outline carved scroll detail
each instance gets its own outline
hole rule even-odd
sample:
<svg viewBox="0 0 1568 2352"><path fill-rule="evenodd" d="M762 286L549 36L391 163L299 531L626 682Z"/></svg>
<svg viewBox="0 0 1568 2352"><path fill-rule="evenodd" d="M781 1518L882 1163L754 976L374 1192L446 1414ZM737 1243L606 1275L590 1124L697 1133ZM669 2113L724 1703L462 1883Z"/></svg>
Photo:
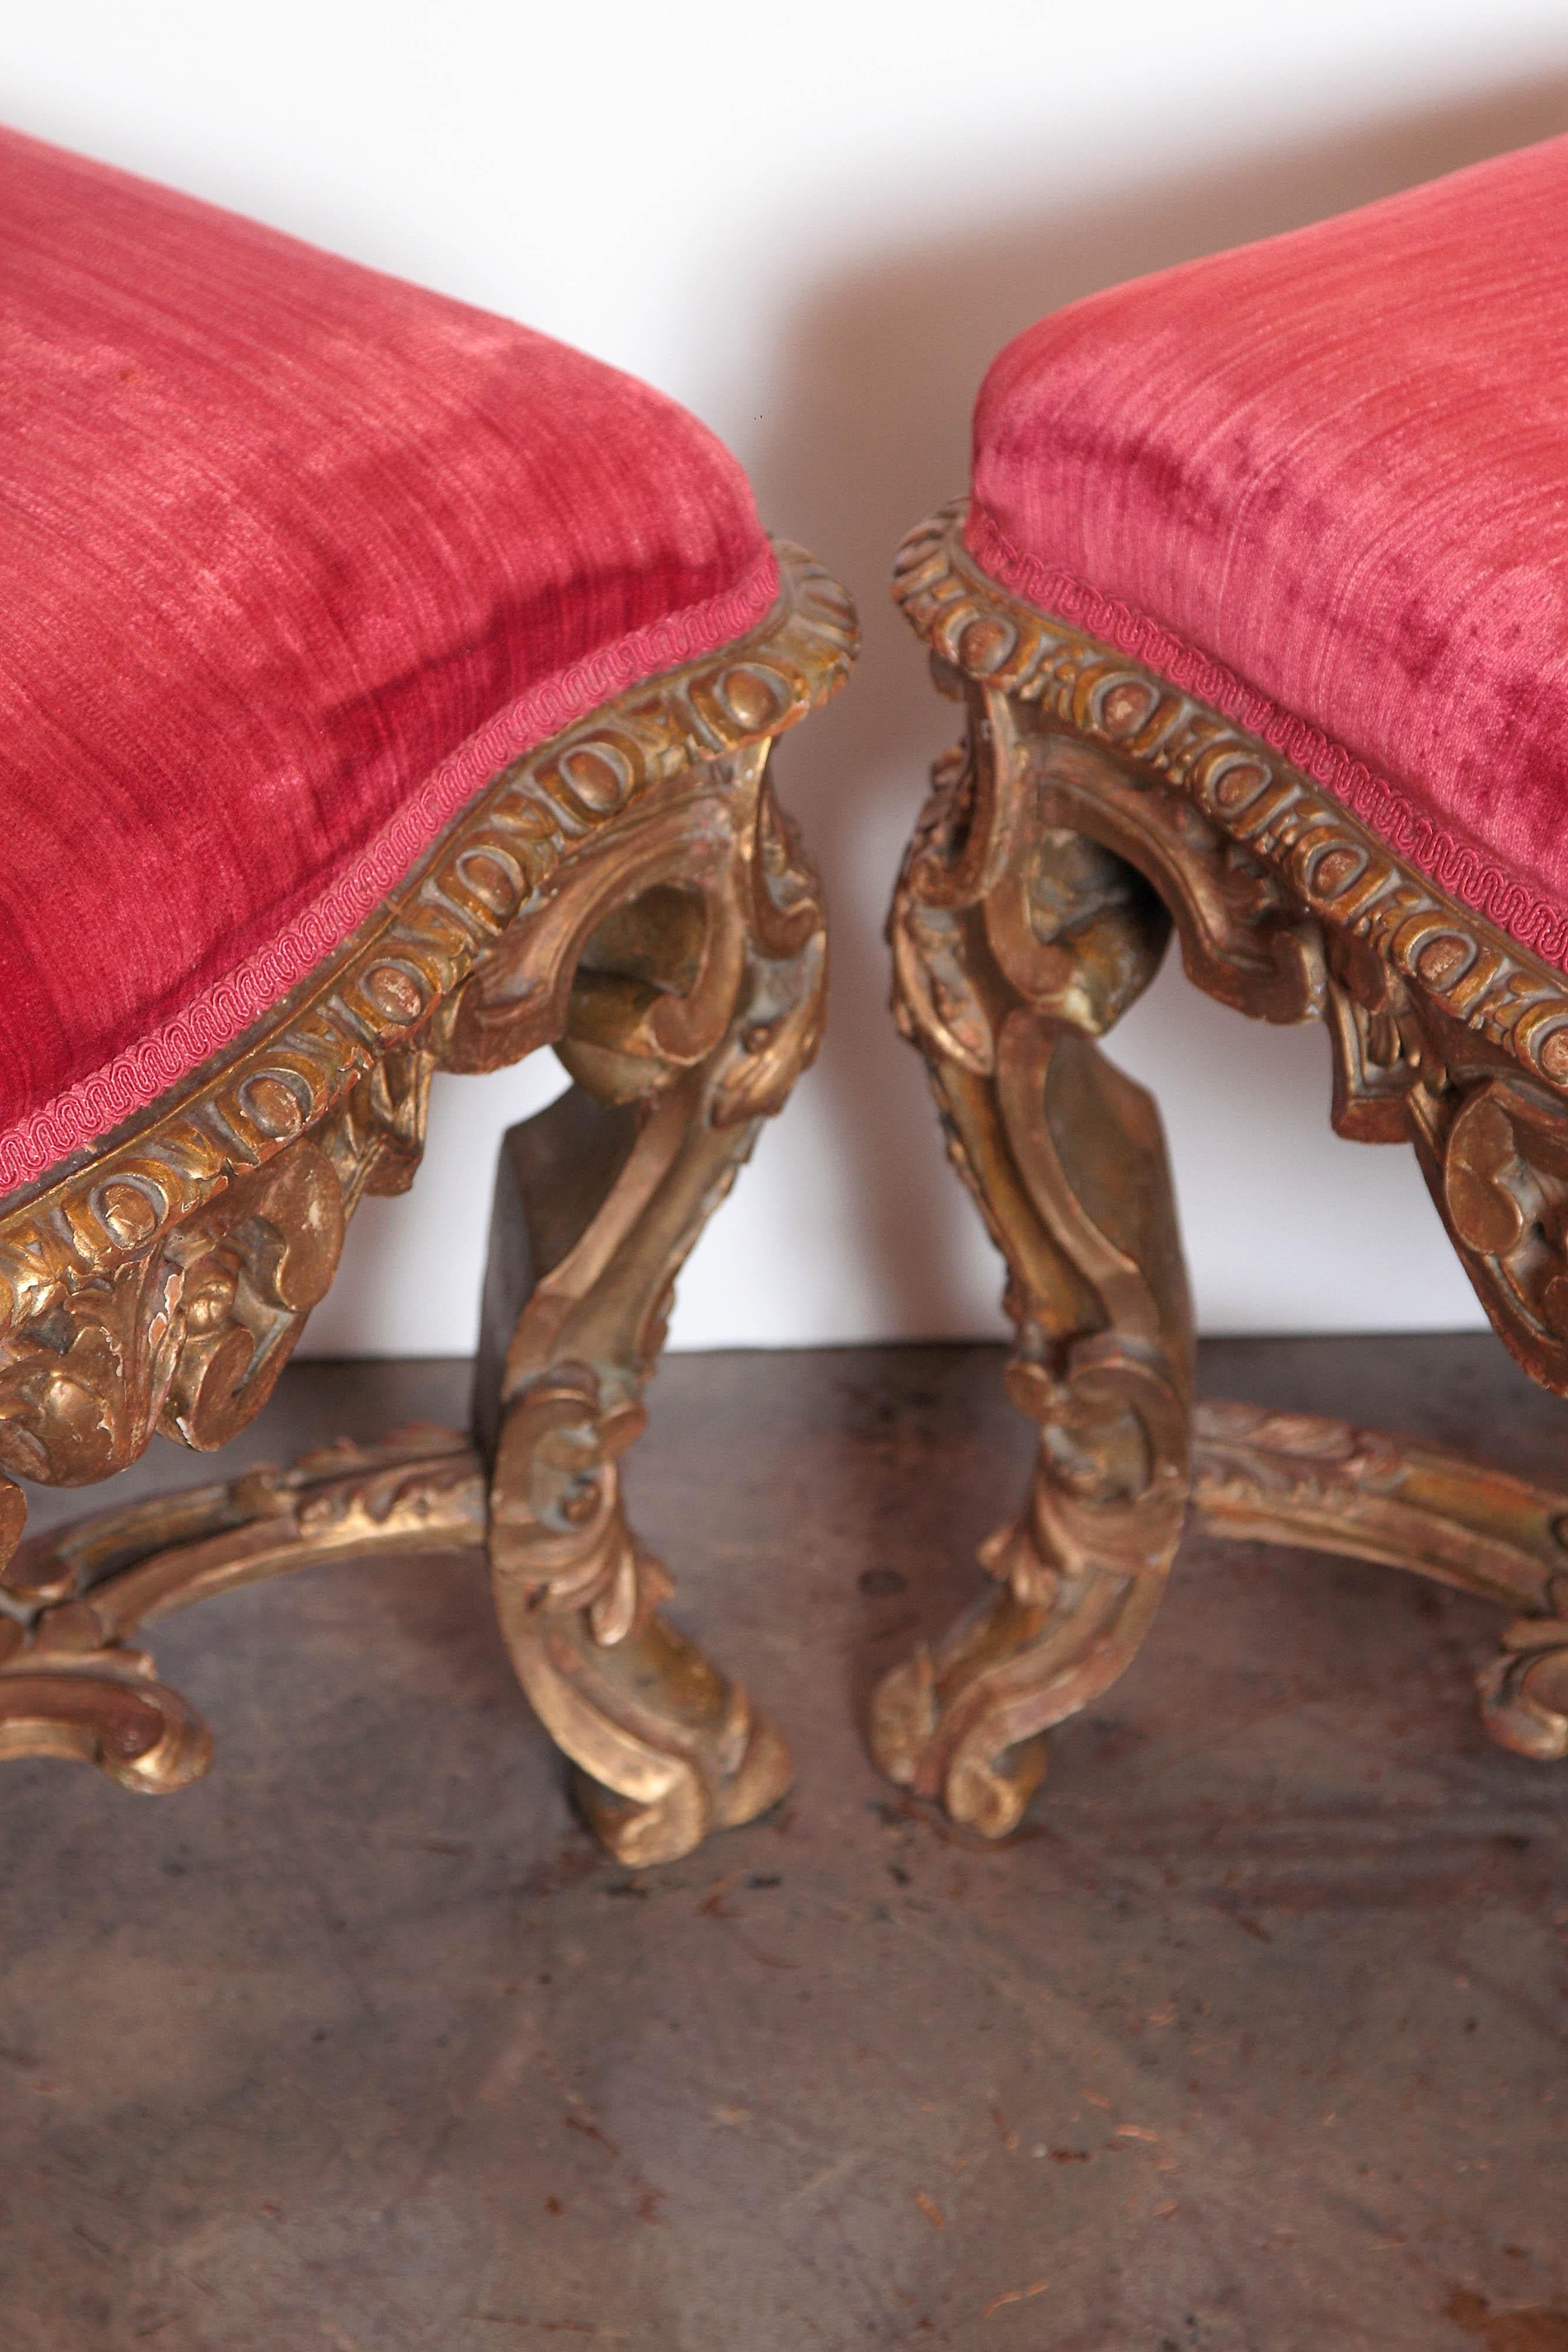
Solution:
<svg viewBox="0 0 1568 2352"><path fill-rule="evenodd" d="M51 1542L23 1543L0 1579L0 1754L79 1754L138 1790L172 1790L206 1769L207 1732L126 1638L144 1621L231 1585L352 1553L489 1544L499 1615L519 1675L548 1729L580 1767L583 1804L602 1839L628 1864L667 1859L773 1803L790 1779L785 1744L733 1684L658 1614L670 1580L627 1527L618 1462L644 1423L641 1395L661 1347L673 1284L685 1255L821 1037L826 947L816 879L772 800L763 744L678 774L541 891L532 921L455 995L429 1048L465 1066L554 1040L577 1085L508 1139L493 1248L496 1257L478 1415L491 1486L465 1442L422 1431L381 1449L327 1449L297 1466L89 1520ZM220 1443L272 1381L337 1258L345 1205L369 1186L403 1181L423 1117L424 1071L407 1053L358 1087L332 1118L103 1280L76 1292L83 1310L15 1334L0 1376L0 1448L21 1470L95 1477L141 1449L155 1417L193 1444ZM0 1534L19 1533L18 1490L0 1480Z"/></svg>
<svg viewBox="0 0 1568 2352"><path fill-rule="evenodd" d="M406 883L231 1057L40 1188L0 1208L0 1469L57 1484L100 1478L136 1457L157 1426L201 1448L220 1444L259 1408L334 1270L346 1221L362 1194L404 1189L420 1157L432 1068L491 1066L561 1035L581 938L598 919L576 877L584 864L597 871L604 901L636 895L632 836L644 810L667 822L703 777L720 783L843 681L855 647L852 613L841 589L797 549L779 548L782 601L763 626L712 656L645 682L508 768L444 835ZM534 999L507 1006L500 1034L473 1052L470 1014L500 996L519 970ZM597 855L627 838L626 863Z"/></svg>
<svg viewBox="0 0 1568 2352"><path fill-rule="evenodd" d="M1191 1382L1190 1318L1157 1115L1151 1100L1093 1045L1155 975L1169 929L1161 903L1138 873L1041 792L1007 698L972 685L967 747L939 763L892 909L895 1015L927 1059L949 1147L1010 1270L1006 1304L1019 1333L1009 1394L1040 1427L1036 1471L1023 1512L987 1543L980 1559L998 1586L932 1653L924 1651L883 1679L873 1705L873 1748L890 1776L988 1835L1011 1828L1044 1769L1044 1730L1079 1709L1121 1672L1147 1629L1180 1534L1186 1492L1186 1421Z"/></svg>
<svg viewBox="0 0 1568 2352"><path fill-rule="evenodd" d="M350 1553L482 1544L491 1533L497 1598L516 1664L547 1725L583 1768L589 1814L622 1858L641 1863L686 1851L711 1827L751 1818L788 1785L789 1759L779 1737L657 1612L669 1580L626 1526L617 1462L635 1433L679 1264L820 1039L826 978L821 894L764 775L771 740L842 683L855 649L853 614L841 589L798 551L782 549L783 600L764 627L706 660L644 683L509 769L446 834L409 882L232 1060L0 1219L0 1754L80 1754L137 1789L174 1788L205 1769L207 1733L126 1638L140 1621L233 1584ZM432 1071L491 1069L549 1044L577 1082L566 1098L509 1139L525 1194L495 1234L503 1299L476 1411L490 1494L466 1444L447 1437L338 1453L141 1510L99 1516L49 1546L20 1545L20 1493L3 1472L64 1484L101 1477L139 1454L157 1426L197 1447L222 1444L261 1405L335 1268L347 1219L363 1194L402 1190L419 1161Z"/></svg>
<svg viewBox="0 0 1568 2352"><path fill-rule="evenodd" d="M1360 1140L1411 1140L1449 1234L1500 1335L1531 1375L1568 1394L1568 1154L1562 1142L1568 1096L1568 980L1403 863L1344 808L1267 745L1169 681L1076 627L1012 598L978 570L962 544L962 508L948 509L909 536L898 562L894 593L943 671L997 704L1038 782L1041 806L1107 845L1146 876L1173 910L1188 973L1207 993L1273 1021L1326 1017L1335 1055L1334 1124ZM1026 887L1016 863L1011 889Z"/></svg>
<svg viewBox="0 0 1568 2352"><path fill-rule="evenodd" d="M350 1099L317 1135L301 1137L263 1166L246 1172L152 1247L85 1283L0 1343L0 1464L20 1475L56 1484L83 1484L105 1477L141 1455L156 1427L202 1451L220 1447L259 1411L337 1267L349 1205L377 1169L386 1135L375 1116Z"/></svg>
<svg viewBox="0 0 1568 2352"><path fill-rule="evenodd" d="M1411 1140L1447 1227L1500 1334L1534 1379L1568 1394L1568 981L1405 866L1357 820L1262 742L1134 660L998 588L967 557L956 507L911 535L898 562L895 592L947 688L968 698L969 747L948 758L936 803L916 837L893 920L900 1020L933 1059L950 1126L958 1085L1000 1087L998 989L1010 983L1039 1016L1093 1033L1096 1003L1114 1001L1092 974L1139 876L1171 910L1189 976L1220 1000L1270 1020L1326 1019L1334 1050L1334 1126L1361 1140ZM1482 1680L1483 1714L1495 1738L1531 1756L1568 1754L1568 1501L1436 1453L1301 1416L1211 1405L1198 1420L1197 1505L1215 1529L1362 1555L1484 1593L1517 1612ZM877 1750L894 1775L938 1793L936 1728L957 1712L962 1661L992 1636L958 1631L935 1666L920 1659L884 1685ZM1010 1158L960 1146L961 1161L1020 1285L1022 1197L1061 1221L1050 1150L1004 1113ZM1036 1249L1029 1278L1056 1297L1057 1328L1122 1328L1133 1292L1113 1304L1079 1245L1047 1271ZM1080 1105L1061 1115L1056 1135L1095 1166L1106 1199L1149 1197L1149 1163L1131 1143L1095 1145L1095 1118ZM1069 1385L1051 1363L1037 1389L1047 1452L1071 1456ZM1036 1557L1057 1570L1062 1534L1037 1520L991 1547L994 1568ZM1077 954L1061 961L1054 912L1066 897L1093 916L1068 932ZM1120 887L1091 882L1085 844L1124 875ZM1036 1637L1020 1621L998 1635L1010 1660ZM984 812L981 839L962 839L967 813ZM967 908L985 904L985 953Z"/></svg>
<svg viewBox="0 0 1568 2352"><path fill-rule="evenodd" d="M1239 1403L1202 1403L1194 1421L1194 1506L1218 1534L1357 1557L1416 1573L1491 1601L1517 1612L1501 1636L1501 1653L1479 1675L1483 1718L1500 1745L1546 1761L1568 1756L1568 1493L1540 1487L1440 1448L1419 1445L1317 1416L1270 1412Z"/></svg>
<svg viewBox="0 0 1568 2352"><path fill-rule="evenodd" d="M498 1612L519 1676L553 1738L580 1765L580 1794L597 1833L624 1863L643 1865L687 1853L710 1829L749 1820L782 1794L791 1774L784 1742L734 1685L658 1613L671 1581L627 1525L620 1463L644 1423L642 1392L662 1345L674 1275L820 1035L825 972L821 912L813 877L770 801L758 752L678 839L631 849L640 892L609 906L580 950L561 1054L577 1080L572 1091L506 1139L493 1233L476 1417L494 1456L491 1554ZM507 1000L528 1004L512 974Z"/></svg>
<svg viewBox="0 0 1568 2352"><path fill-rule="evenodd" d="M152 1660L130 1640L142 1626L225 1590L343 1558L481 1548L486 1539L486 1491L479 1462L465 1438L422 1426L393 1433L372 1448L340 1442L302 1457L290 1470L258 1467L237 1480L96 1514L19 1547L0 1576L0 1757L54 1754L93 1762L122 1785L143 1793L165 1793L185 1785L207 1769L211 1734L184 1700L156 1682Z"/></svg>

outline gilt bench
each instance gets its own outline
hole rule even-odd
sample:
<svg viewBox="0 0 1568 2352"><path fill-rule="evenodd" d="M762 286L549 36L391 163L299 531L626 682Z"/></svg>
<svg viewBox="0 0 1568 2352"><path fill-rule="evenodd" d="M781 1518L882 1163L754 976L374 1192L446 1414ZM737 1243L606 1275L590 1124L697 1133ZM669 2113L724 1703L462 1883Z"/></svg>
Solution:
<svg viewBox="0 0 1568 2352"><path fill-rule="evenodd" d="M981 1554L991 1582L945 1641L893 1668L875 1698L873 1745L890 1775L988 1835L1009 1831L1045 1769L1045 1734L1105 1692L1145 1639L1190 1512L1221 1534L1359 1555L1484 1595L1509 1613L1479 1685L1486 1725L1506 1747L1543 1760L1568 1755L1568 1496L1335 1421L1193 1400L1192 1318L1157 1108L1097 1045L1155 976L1173 928L1190 980L1218 1000L1271 1023L1325 1022L1333 1052L1333 1124L1346 1138L1412 1144L1449 1235L1499 1335L1538 1382L1568 1395L1568 140L1552 141L1297 232L1098 294L1038 323L997 358L976 411L971 495L911 534L896 564L895 594L967 719L914 835L892 912L897 1019L926 1056L951 1150L1006 1258L1017 1346L1007 1384L1040 1434L1029 1496Z"/></svg>
<svg viewBox="0 0 1568 2352"><path fill-rule="evenodd" d="M819 1040L825 939L818 887L766 772L771 742L843 680L854 648L848 600L805 554L764 537L741 468L694 418L640 383L558 342L92 163L0 134L0 1754L83 1756L132 1790L172 1790L206 1768L209 1734L188 1702L160 1683L139 1633L170 1611L258 1578L378 1551L487 1549L504 1636L534 1707L577 1768L590 1820L626 1862L667 1859L776 1800L790 1770L782 1738L658 1611L669 1580L628 1528L620 1481L681 1261ZM22 1481L87 1485L131 1463L156 1431L214 1449L260 1409L331 1277L357 1202L407 1187L419 1161L433 1071L489 1071L552 1045L570 1089L507 1136L501 1154L471 1433L416 1428L25 1538Z"/></svg>

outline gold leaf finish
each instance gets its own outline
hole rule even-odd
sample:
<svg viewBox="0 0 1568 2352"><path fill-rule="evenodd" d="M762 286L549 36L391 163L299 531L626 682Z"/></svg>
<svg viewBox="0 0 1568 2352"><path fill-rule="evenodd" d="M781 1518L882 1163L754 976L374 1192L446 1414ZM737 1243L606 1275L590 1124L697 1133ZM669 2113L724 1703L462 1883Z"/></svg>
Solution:
<svg viewBox="0 0 1568 2352"><path fill-rule="evenodd" d="M180 1608L241 1585L350 1556L484 1547L486 1497L481 1465L467 1440L452 1433L415 1428L366 1449L342 1442L308 1455L290 1471L258 1468L239 1480L90 1517L53 1536L25 1542L0 1577L0 1755L54 1754L91 1760L125 1786L148 1793L166 1793L200 1776L211 1758L211 1735L183 1700L156 1683L151 1660L128 1637Z"/></svg>
<svg viewBox="0 0 1568 2352"><path fill-rule="evenodd" d="M966 552L957 505L910 534L895 566L896 599L930 649L938 684L967 705L966 740L939 762L892 910L895 1015L927 1057L953 1155L1009 1265L1008 1306L1019 1332L1009 1388L1041 1432L1033 1487L1022 1516L985 1547L981 1561L1002 1586L937 1648L893 1671L873 1702L873 1747L890 1775L992 1835L1009 1828L1044 1767L1040 1735L1108 1686L1146 1631L1190 1498L1215 1529L1373 1557L1487 1594L1519 1612L1481 1685L1485 1720L1502 1743L1540 1758L1568 1754L1568 1585L1557 1562L1568 1501L1430 1452L1301 1418L1207 1405L1192 1433L1190 1328L1171 1196L1154 1105L1092 1046L1147 983L1173 925L1189 978L1223 1003L1271 1022L1326 1021L1334 1050L1333 1125L1355 1139L1412 1142L1441 1215L1496 1329L1534 1379L1568 1394L1568 980L1406 866L1349 813L1260 741L1152 670L998 588Z"/></svg>
<svg viewBox="0 0 1568 2352"><path fill-rule="evenodd" d="M898 1023L926 1056L949 1148L1009 1265L1007 1307L1018 1332L1009 1392L1041 1432L1025 1508L983 1548L982 1563L997 1584L933 1654L923 1651L885 1677L873 1700L873 1748L888 1774L988 1835L1011 1829L1045 1769L1044 1730L1083 1706L1124 1669L1153 1615L1180 1535L1187 1488L1186 1423L1192 1381L1191 1321L1158 1118L1152 1102L1095 1045L1157 971L1169 929L1161 901L1124 857L1061 820L1056 802L1038 791L1012 704L988 686L966 682L970 727L966 751L937 764L935 791L915 833L891 917Z"/></svg>
<svg viewBox="0 0 1568 2352"><path fill-rule="evenodd" d="M826 982L821 894L766 776L771 740L842 684L856 649L852 608L834 583L797 549L779 548L783 598L765 625L712 656L641 685L506 771L450 828L403 887L237 1051L41 1187L0 1207L0 1753L85 1756L132 1788L170 1790L205 1769L207 1733L126 1639L141 1622L231 1585L352 1554L488 1546L501 1619L519 1675L547 1726L580 1768L587 1809L608 1845L631 1864L668 1858L770 1804L789 1782L788 1751L740 1691L657 1613L670 1581L628 1528L619 1461L637 1432L677 1269L756 1139L819 1045ZM22 1542L18 1477L76 1485L135 1460L157 1427L199 1449L222 1445L261 1407L336 1267L348 1219L363 1194L405 1190L420 1160L433 1070L486 1071L552 1045L575 1082L567 1096L506 1141L475 1411L479 1444L427 1431L89 1521L43 1546Z"/></svg>
<svg viewBox="0 0 1568 2352"><path fill-rule="evenodd" d="M399 1049L452 1029L451 1001L471 972L489 962L505 936L525 934L560 890L565 874L628 811L705 764L777 736L835 690L847 676L856 645L852 611L842 591L799 549L779 546L783 598L766 624L716 655L647 681L511 765L455 821L396 893L267 1019L262 1034L42 1185L0 1204L0 1334L30 1322L88 1281L147 1246L339 1108ZM361 1122L380 1125L390 1147L397 1132L394 1106L361 1104ZM383 1188L349 1150L348 1187ZM753 682L766 673L769 700L764 715ZM452 1066L467 1066L455 1048L440 1055ZM421 1121L410 1116L407 1138L417 1144ZM613 789L588 785L599 774L613 779Z"/></svg>
<svg viewBox="0 0 1568 2352"><path fill-rule="evenodd" d="M600 927L581 954L562 1055L577 1081L570 1092L506 1138L498 1182L482 1334L476 1423L494 1454L490 1555L499 1617L522 1682L555 1739L580 1765L584 1808L606 1844L629 1864L674 1859L713 1828L748 1820L781 1796L791 1772L783 1741L744 1696L658 1614L670 1580L626 1524L621 1461L644 1424L642 1393L661 1348L674 1277L694 1241L820 1039L825 990L825 941L815 880L774 805L759 753L738 757L727 791L695 822L636 860L643 895Z"/></svg>

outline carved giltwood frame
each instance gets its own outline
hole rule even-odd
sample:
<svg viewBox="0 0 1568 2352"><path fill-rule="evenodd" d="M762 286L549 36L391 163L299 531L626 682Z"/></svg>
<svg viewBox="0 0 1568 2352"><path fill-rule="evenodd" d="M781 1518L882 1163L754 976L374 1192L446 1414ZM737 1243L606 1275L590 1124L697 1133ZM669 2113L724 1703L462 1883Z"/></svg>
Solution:
<svg viewBox="0 0 1568 2352"><path fill-rule="evenodd" d="M226 1586L352 1552L487 1546L513 1660L548 1727L581 1768L595 1825L627 1861L664 1859L774 1800L789 1776L783 1742L655 1612L669 1581L625 1526L616 1463L636 1433L678 1265L820 1039L826 947L816 879L775 803L766 770L772 740L837 688L854 657L854 615L841 590L800 551L782 546L780 603L755 633L622 696L509 767L470 805L378 911L242 1041L141 1116L0 1208L0 1753L85 1755L131 1788L167 1790L205 1769L207 1732L128 1638L149 1620ZM260 1409L336 1266L348 1218L363 1194L405 1190L418 1166L433 1071L490 1071L550 1044L575 1082L564 1097L507 1136L497 1194L476 1407L476 1439L415 1430L371 1449L329 1447L299 1464L23 1542L22 1478L71 1486L104 1477L141 1454L156 1427L202 1450L221 1445Z"/></svg>
<svg viewBox="0 0 1568 2352"><path fill-rule="evenodd" d="M1436 887L1272 749L1151 669L1001 590L967 554L958 504L911 534L895 566L895 595L967 718L965 741L938 763L890 917L897 1021L926 1057L952 1153L1009 1265L1008 1307L1019 1331L1009 1391L1041 1433L1026 1507L981 1553L996 1587L938 1648L893 1670L873 1706L873 1747L889 1774L989 1834L1010 1828L1044 1769L1044 1731L1085 1706L1123 1671L1148 1628L1190 1507L1222 1533L1289 1541L1385 1561L1486 1594L1514 1612L1481 1691L1488 1727L1507 1745L1541 1758L1568 1755L1568 1498L1335 1423L1192 1402L1192 1322L1158 1115L1152 1102L1094 1045L1154 977L1174 924L1188 977L1218 1000L1267 1021L1325 1020L1334 1049L1333 1125L1347 1138L1412 1142L1448 1230L1500 1336L1535 1380L1568 1394L1568 979Z"/></svg>

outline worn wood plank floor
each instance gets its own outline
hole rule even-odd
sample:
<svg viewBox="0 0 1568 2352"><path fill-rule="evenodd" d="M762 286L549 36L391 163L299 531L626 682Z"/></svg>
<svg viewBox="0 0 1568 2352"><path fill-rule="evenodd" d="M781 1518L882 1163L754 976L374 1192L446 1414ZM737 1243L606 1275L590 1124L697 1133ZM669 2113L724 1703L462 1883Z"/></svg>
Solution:
<svg viewBox="0 0 1568 2352"><path fill-rule="evenodd" d="M909 1349L674 1359L662 1373L632 1486L639 1522L680 1575L682 1609L789 1729L801 1770L787 1808L683 1864L634 1878L600 1860L569 1813L556 1762L511 1680L476 1573L412 1559L241 1593L158 1630L159 1665L210 1717L219 1742L212 1777L179 1797L141 1803L79 1768L33 1761L0 1770L0 2346L7 2352L503 2352L583 2342L674 2352L942 2346L1008 2352L1553 2352L1568 2347L1568 1772L1506 1757L1481 1737L1468 1685L1491 1613L1375 1570L1191 1539L1154 1637L1108 1702L1057 1737L1048 1787L1013 1843L982 1851L895 1801L867 1763L858 1727L874 1672L971 1590L970 1549L1017 1492L1028 1439L1001 1400L993 1350ZM1359 1415L1568 1477L1568 1410L1534 1392L1488 1339L1212 1345L1205 1389ZM464 1412L461 1366L300 1367L235 1458L282 1454L320 1434ZM141 1486L211 1473L162 1447Z"/></svg>

